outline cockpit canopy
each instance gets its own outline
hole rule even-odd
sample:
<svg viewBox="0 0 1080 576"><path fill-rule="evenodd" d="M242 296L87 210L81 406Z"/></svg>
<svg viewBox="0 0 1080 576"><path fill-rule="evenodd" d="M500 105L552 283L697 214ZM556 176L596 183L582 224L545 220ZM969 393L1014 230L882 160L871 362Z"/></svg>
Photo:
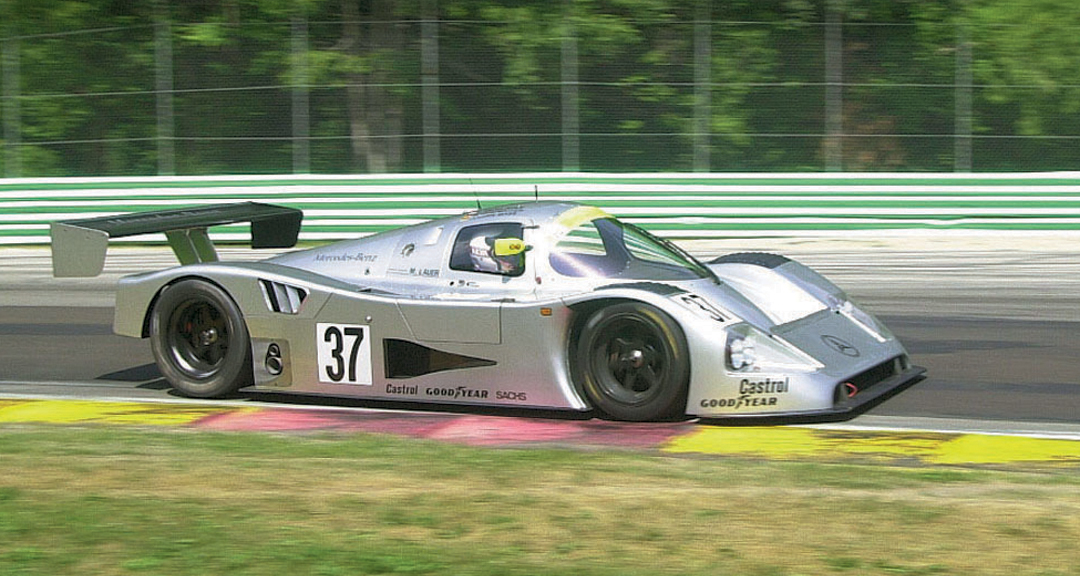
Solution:
<svg viewBox="0 0 1080 576"><path fill-rule="evenodd" d="M680 249L630 224L621 222L610 216L604 215L583 222L569 230L552 248L549 258L551 266L557 273L571 277L606 278L629 280L664 281L690 280L714 277L710 271Z"/></svg>
<svg viewBox="0 0 1080 576"><path fill-rule="evenodd" d="M574 207L558 217L548 257L551 268L560 275L573 278L604 278L624 280L663 281L690 280L713 277L710 271L680 249L632 225L620 221L598 209L589 207ZM461 229L455 238L449 264L450 270L488 273L514 277L524 274L526 264L525 255L524 227L521 223L503 222L470 225Z"/></svg>
<svg viewBox="0 0 1080 576"><path fill-rule="evenodd" d="M416 225L364 238L275 257L272 262L300 268L367 287L375 287L396 293L458 292L481 293L490 290L531 292L541 285L546 289L574 289L598 280L658 282L716 278L710 270L677 247L611 215L598 208L565 202L541 202L499 207ZM560 278L571 282L542 283L550 274L552 282Z"/></svg>

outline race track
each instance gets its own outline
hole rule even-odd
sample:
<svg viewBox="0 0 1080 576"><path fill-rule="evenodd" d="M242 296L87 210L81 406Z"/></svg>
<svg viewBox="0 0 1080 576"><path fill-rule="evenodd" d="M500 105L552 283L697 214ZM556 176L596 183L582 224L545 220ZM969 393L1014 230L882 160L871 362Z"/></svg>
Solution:
<svg viewBox="0 0 1080 576"><path fill-rule="evenodd" d="M975 237L900 238L854 241L832 239L755 241L746 239L689 246L696 254L719 253L754 248L785 253L815 267L846 289L884 320L907 346L915 362L929 368L929 378L859 419L883 418L890 422L956 419L981 422L984 428L1016 429L1018 423L1070 426L1080 423L1080 380L1077 376L1080 327L1080 241L1075 252L1059 238L1026 236L1008 239ZM48 250L0 249L0 395L125 398L169 398L171 393L154 368L148 342L117 337L111 333L111 289L119 275L169 265L170 255L161 249L121 249L111 255L104 277L88 280L54 280L48 275ZM242 252L236 258L251 258L250 252Z"/></svg>

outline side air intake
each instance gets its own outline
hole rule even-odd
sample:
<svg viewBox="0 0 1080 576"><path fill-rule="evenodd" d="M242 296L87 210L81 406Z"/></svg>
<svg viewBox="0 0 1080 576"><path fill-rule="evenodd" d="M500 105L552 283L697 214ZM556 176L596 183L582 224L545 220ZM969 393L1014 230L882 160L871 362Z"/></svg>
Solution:
<svg viewBox="0 0 1080 576"><path fill-rule="evenodd" d="M259 280L268 308L274 312L293 315L297 314L308 295L307 291L301 288L281 283L264 280Z"/></svg>
<svg viewBox="0 0 1080 576"><path fill-rule="evenodd" d="M393 379L411 378L442 371L461 369L495 366L496 362L490 360L455 354L434 349L412 342L395 339L384 339L384 346L387 377Z"/></svg>

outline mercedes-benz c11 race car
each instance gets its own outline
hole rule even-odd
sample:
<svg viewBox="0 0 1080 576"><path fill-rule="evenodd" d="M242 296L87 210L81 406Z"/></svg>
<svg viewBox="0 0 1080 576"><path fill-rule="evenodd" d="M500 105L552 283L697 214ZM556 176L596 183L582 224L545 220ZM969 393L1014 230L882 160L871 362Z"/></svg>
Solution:
<svg viewBox="0 0 1080 576"><path fill-rule="evenodd" d="M524 407L600 412L613 419L637 421L685 417L849 417L923 378L924 370L911 364L903 346L882 323L850 301L843 291L809 268L780 255L738 252L703 264L671 244L592 206L546 201L485 209L354 240L289 252L257 262L218 262L207 227L250 220L253 247L293 247L303 217L297 209L247 203L59 222L52 225L54 272L57 276L92 276L101 272L108 238L164 231L182 264L175 268L122 278L116 296L115 333L149 339L159 370L178 392L195 397L224 397L250 385L259 390L424 403Z"/></svg>

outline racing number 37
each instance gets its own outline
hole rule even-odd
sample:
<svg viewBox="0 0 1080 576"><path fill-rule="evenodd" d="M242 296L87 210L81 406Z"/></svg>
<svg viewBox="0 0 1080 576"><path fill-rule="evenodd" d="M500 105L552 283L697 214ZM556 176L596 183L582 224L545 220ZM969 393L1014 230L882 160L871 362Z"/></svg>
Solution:
<svg viewBox="0 0 1080 576"><path fill-rule="evenodd" d="M318 323L316 337L320 381L330 383L359 385L372 386L372 369L370 331L369 326L355 325L342 325L323 323Z"/></svg>

